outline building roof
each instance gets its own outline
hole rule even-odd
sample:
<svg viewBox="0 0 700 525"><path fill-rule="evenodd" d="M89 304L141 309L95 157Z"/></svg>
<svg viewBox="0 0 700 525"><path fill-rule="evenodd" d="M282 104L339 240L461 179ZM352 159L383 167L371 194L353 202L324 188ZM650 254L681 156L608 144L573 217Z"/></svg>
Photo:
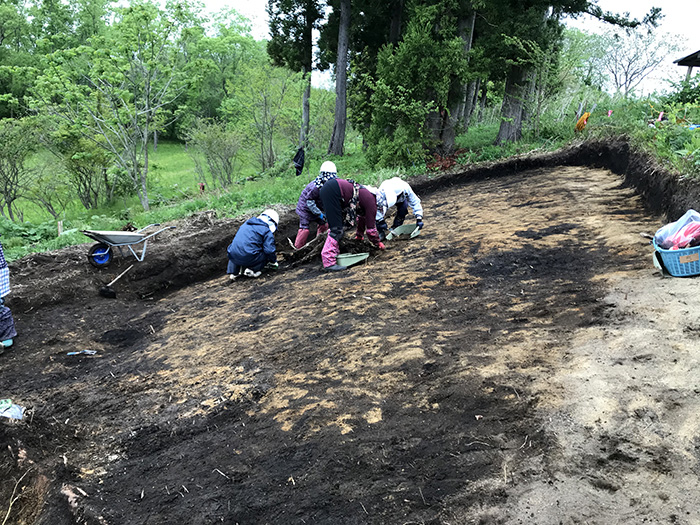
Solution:
<svg viewBox="0 0 700 525"><path fill-rule="evenodd" d="M700 50L680 59L673 61L681 66L700 67Z"/></svg>

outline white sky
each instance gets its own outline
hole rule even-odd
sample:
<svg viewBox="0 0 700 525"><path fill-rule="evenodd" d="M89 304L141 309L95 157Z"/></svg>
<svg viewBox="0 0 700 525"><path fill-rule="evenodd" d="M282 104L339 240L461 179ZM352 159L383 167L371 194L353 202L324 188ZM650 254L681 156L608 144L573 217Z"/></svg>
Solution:
<svg viewBox="0 0 700 525"><path fill-rule="evenodd" d="M250 20L252 24L252 34L256 40L269 39L269 34L266 9L267 4L267 0L203 0L206 7L213 11L219 10L223 7L229 7L234 9L240 14L244 16Z"/></svg>
<svg viewBox="0 0 700 525"><path fill-rule="evenodd" d="M687 69L673 64L673 61L700 50L700 0L598 0L597 4L604 10L622 14L627 13L633 18L642 19L651 8L656 6L661 7L664 15L658 30L663 34L679 35L683 44L678 56L669 56L665 68L657 73L642 86L642 91L647 92L652 91L657 87L666 87L665 79L670 78L676 81L685 77ZM207 7L214 10L223 5L231 7L252 21L253 35L258 40L268 38L266 0L204 0ZM568 21L567 24L589 32L603 32L607 24L599 24L587 15L581 15L577 21Z"/></svg>
<svg viewBox="0 0 700 525"><path fill-rule="evenodd" d="M661 21L658 30L663 33L669 33L682 36L686 46L681 52L680 58L700 49L700 3L696 0L598 0L597 5L605 11L610 11L623 14L628 13L631 17L641 20L652 7L660 7L664 16ZM595 26L600 27L607 25L593 22L591 17L584 15L572 24L577 27L590 31L595 31Z"/></svg>

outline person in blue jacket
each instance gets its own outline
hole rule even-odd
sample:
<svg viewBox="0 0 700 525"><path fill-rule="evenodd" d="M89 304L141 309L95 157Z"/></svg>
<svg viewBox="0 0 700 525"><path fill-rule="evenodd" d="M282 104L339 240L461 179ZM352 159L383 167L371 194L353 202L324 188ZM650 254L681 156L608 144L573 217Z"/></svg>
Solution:
<svg viewBox="0 0 700 525"><path fill-rule="evenodd" d="M279 218L277 212L271 209L267 209L262 214L247 221L239 228L233 240L227 249L228 257L228 264L227 273L231 275L229 279L234 280L241 275L252 277L258 277L267 265L273 268L277 268L276 255L276 247L274 237L274 233L277 229Z"/></svg>

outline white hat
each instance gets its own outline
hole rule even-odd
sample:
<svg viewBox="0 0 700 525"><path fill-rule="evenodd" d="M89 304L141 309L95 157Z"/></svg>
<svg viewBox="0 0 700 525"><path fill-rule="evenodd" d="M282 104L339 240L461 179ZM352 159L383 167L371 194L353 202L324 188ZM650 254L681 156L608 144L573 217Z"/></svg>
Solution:
<svg viewBox="0 0 700 525"><path fill-rule="evenodd" d="M266 209L259 217L260 219L266 221L270 226L270 228L273 233L275 232L278 226L279 222L279 216L277 212L273 209ZM271 221L274 224L270 224ZM264 219L270 219L269 220Z"/></svg>
<svg viewBox="0 0 700 525"><path fill-rule="evenodd" d="M396 204L398 196L404 191L406 184L403 180L398 177L393 177L389 179L384 181L380 185L380 190L383 190L386 196L386 200L387 208L390 208Z"/></svg>
<svg viewBox="0 0 700 525"><path fill-rule="evenodd" d="M331 161L326 161L321 165L320 170L320 172L337 173L337 169L335 164Z"/></svg>

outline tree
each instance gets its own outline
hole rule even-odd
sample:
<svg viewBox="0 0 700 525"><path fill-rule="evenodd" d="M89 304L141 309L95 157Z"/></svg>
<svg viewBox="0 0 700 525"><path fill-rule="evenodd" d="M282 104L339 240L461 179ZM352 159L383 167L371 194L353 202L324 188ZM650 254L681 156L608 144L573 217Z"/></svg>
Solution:
<svg viewBox="0 0 700 525"><path fill-rule="evenodd" d="M581 85L589 86L602 90L605 83L605 74L601 67L600 61L605 54L606 43L603 36L574 29L566 29L563 34L564 38L559 62L558 75L561 84L566 87Z"/></svg>
<svg viewBox="0 0 700 525"><path fill-rule="evenodd" d="M336 68L336 95L335 118L332 135L328 150L328 154L343 155L346 128L347 114L347 68L350 20L351 14L351 0L341 0L340 5L340 19L338 37L338 46Z"/></svg>
<svg viewBox="0 0 700 525"><path fill-rule="evenodd" d="M233 10L222 10L215 15L212 25L213 35L208 37L204 27L194 27L183 41L183 51L189 63L190 79L187 91L177 102L178 121L176 125L176 135L187 140L189 131L200 119L213 119L222 118L221 105L224 100L236 95L230 91L235 86L243 84L237 80L242 73L243 64L258 60L265 51L258 45L250 34L250 24L246 19Z"/></svg>
<svg viewBox="0 0 700 525"><path fill-rule="evenodd" d="M58 219L74 198L67 190L69 183L64 172L55 169L55 167L50 167L45 163L36 168L36 175L33 179L31 185L23 195L24 198L42 208L50 214L54 219Z"/></svg>
<svg viewBox="0 0 700 525"><path fill-rule="evenodd" d="M389 0L382 2L371 0L352 0L352 15L349 20L348 41L348 53L349 75L347 79L347 102L350 110L348 117L355 127L366 132L369 128L372 118L371 100L374 90L379 52L387 44L398 45L404 25L406 8L404 0ZM332 9L327 21L320 29L318 69L327 71L335 63L337 72L338 52L342 9L340 0L328 0L328 4Z"/></svg>
<svg viewBox="0 0 700 525"><path fill-rule="evenodd" d="M369 143L369 157L381 164L399 165L422 160L424 149L451 149L451 143L442 143L443 119L449 118L449 108L454 96L459 96L459 88L466 79L467 59L464 49L464 41L459 35L455 11L459 8L457 0L441 0L433 5L415 7L403 38L396 46L390 45L380 50L371 104L371 123L368 135Z"/></svg>
<svg viewBox="0 0 700 525"><path fill-rule="evenodd" d="M76 42L73 31L74 19L74 5L57 0L40 0L29 7L29 14L32 39L38 53L47 54L60 49L66 49L75 46Z"/></svg>
<svg viewBox="0 0 700 525"><path fill-rule="evenodd" d="M113 162L106 148L96 145L94 140L88 140L79 131L66 126L50 129L51 124L46 123L43 128L48 132L42 137L41 144L59 160L64 169L67 180L60 182L69 186L78 198L85 209L97 209L102 203L111 199L114 183L109 180L108 171ZM51 184L45 183L43 188L50 188ZM48 198L42 199L51 202Z"/></svg>
<svg viewBox="0 0 700 525"><path fill-rule="evenodd" d="M17 206L17 200L26 194L37 174L37 168L29 165L29 157L36 151L38 145L36 127L32 121L27 119L5 119L0 121L0 142L3 146L0 150L0 213L4 217L8 217L12 220L22 219L23 213Z"/></svg>
<svg viewBox="0 0 700 525"><path fill-rule="evenodd" d="M506 72L506 81L501 116L501 124L496 141L499 144L518 140L522 133L522 125L537 81L536 64L532 59L542 53L547 53L549 49L558 50L562 32L560 18L565 15L574 17L586 13L603 21L622 27L634 28L643 24L655 25L660 17L660 8L652 8L642 21L606 12L588 0L532 0L524 4L520 10L514 11L510 10L508 17L503 17L502 13L508 11L513 5L507 0L488 0L485 18L495 27L495 34L508 36L502 39L501 46L493 46L492 55L499 57Z"/></svg>
<svg viewBox="0 0 700 525"><path fill-rule="evenodd" d="M282 129L288 128L291 121L298 117L298 113L290 109L291 98L299 91L300 73L294 73L288 69L275 67L264 60L260 63L252 63L246 66L241 85L237 89L237 97L225 100L223 106L224 115L238 115L237 125L247 125L246 134L250 139L250 143L258 150L257 156L262 172L275 165L278 153L277 139Z"/></svg>
<svg viewBox="0 0 700 525"><path fill-rule="evenodd" d="M613 88L626 97L636 88L670 56L678 52L680 47L676 38L669 35L658 35L653 32L625 31L609 31L603 37L605 44L605 52L598 58L597 62L603 70L607 72Z"/></svg>
<svg viewBox="0 0 700 525"><path fill-rule="evenodd" d="M305 80L306 84L302 100L302 122L299 139L299 147L307 147L310 113L309 99L311 90L311 73L313 66L313 30L318 28L319 21L323 18L323 13L320 3L316 0L268 0L267 12L269 16L270 38L267 46L268 52L273 61L276 65L285 67L297 72L301 72Z"/></svg>
<svg viewBox="0 0 700 525"><path fill-rule="evenodd" d="M212 187L226 188L234 182L235 175L239 170L238 166L239 154L243 141L239 134L227 128L226 124L213 121L198 121L189 134L189 143L194 147L188 150L195 163L195 169L202 183L207 182L207 170L211 178ZM202 156L208 169L203 169Z"/></svg>
<svg viewBox="0 0 700 525"><path fill-rule="evenodd" d="M35 91L40 108L62 118L81 132L83 136L109 152L129 178L144 210L149 210L148 187L148 146L152 132L164 128L172 118L164 109L182 94L187 84L185 64L175 45L191 18L191 13L183 9L181 4L169 5L164 11L149 3L136 3L120 11L120 18L106 36L93 39L92 45L54 53L50 58L50 66L38 80Z"/></svg>

